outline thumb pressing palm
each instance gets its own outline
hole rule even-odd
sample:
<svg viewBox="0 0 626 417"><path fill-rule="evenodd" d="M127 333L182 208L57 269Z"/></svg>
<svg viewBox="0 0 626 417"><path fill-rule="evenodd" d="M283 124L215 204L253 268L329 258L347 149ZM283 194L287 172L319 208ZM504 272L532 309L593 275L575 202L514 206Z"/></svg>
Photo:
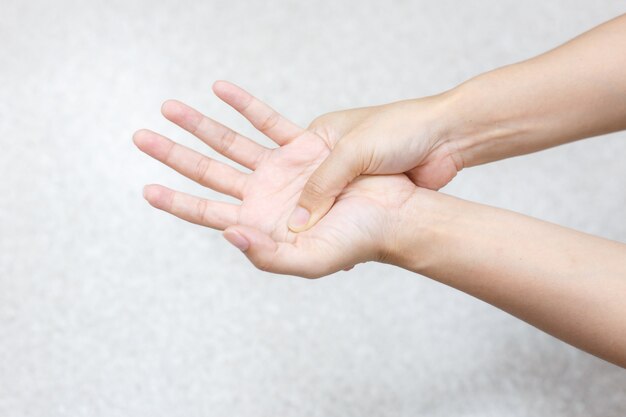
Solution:
<svg viewBox="0 0 626 417"><path fill-rule="evenodd" d="M335 112L324 115L314 120L308 129L325 138L332 150L328 156L312 174L305 185L296 207L289 220L289 226L292 231L298 232L306 230L314 225L326 214L345 187L361 174L391 174L404 173L418 186L436 190L446 185L462 168L462 161L456 154L453 146L444 140L442 109L443 95L414 100L404 101L386 105Z"/></svg>

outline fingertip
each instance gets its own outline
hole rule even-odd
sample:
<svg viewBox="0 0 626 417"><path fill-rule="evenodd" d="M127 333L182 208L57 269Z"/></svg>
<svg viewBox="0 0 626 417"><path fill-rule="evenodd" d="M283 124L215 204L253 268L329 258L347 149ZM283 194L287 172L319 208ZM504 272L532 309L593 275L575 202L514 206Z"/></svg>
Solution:
<svg viewBox="0 0 626 417"><path fill-rule="evenodd" d="M155 197L158 190L155 189L156 185L154 184L148 184L143 187L142 193L144 198L148 201L152 200Z"/></svg>
<svg viewBox="0 0 626 417"><path fill-rule="evenodd" d="M220 80L214 83L213 87L213 91L218 98L235 109L239 111L246 106L251 98L250 94L242 88L228 81Z"/></svg>
<svg viewBox="0 0 626 417"><path fill-rule="evenodd" d="M300 201L288 219L288 228L295 233L299 233L308 230L317 224L331 209L337 197L326 198L321 200L314 199L310 199L303 193Z"/></svg>
<svg viewBox="0 0 626 417"><path fill-rule="evenodd" d="M293 210L290 216L288 222L288 226L290 230L297 233L306 230L308 224L311 217L310 212L305 208L299 205Z"/></svg>
<svg viewBox="0 0 626 417"><path fill-rule="evenodd" d="M212 91L215 93L222 90L224 87L230 84L228 81L219 79L221 80L216 80L212 85Z"/></svg>
<svg viewBox="0 0 626 417"><path fill-rule="evenodd" d="M168 108L173 100L172 99L168 99L162 102L160 109L161 112L164 116L167 112Z"/></svg>
<svg viewBox="0 0 626 417"><path fill-rule="evenodd" d="M141 146L145 141L148 136L152 132L147 129L140 129L133 133L132 138L133 143L138 147L141 148Z"/></svg>
<svg viewBox="0 0 626 417"><path fill-rule="evenodd" d="M168 197L169 191L164 187L157 184L149 184L144 186L143 191L143 196L146 201L151 205L156 208L160 209L164 209L166 205Z"/></svg>
<svg viewBox="0 0 626 417"><path fill-rule="evenodd" d="M142 129L133 134L133 141L137 148L146 154L160 161L167 153L171 145L169 140L154 132L147 129Z"/></svg>
<svg viewBox="0 0 626 417"><path fill-rule="evenodd" d="M180 113L181 106L184 106L180 101L173 99L168 99L163 102L160 110L162 115L168 119L172 118L176 115Z"/></svg>
<svg viewBox="0 0 626 417"><path fill-rule="evenodd" d="M213 83L212 88L213 93L219 98L224 101L228 103L232 97L236 97L237 91L239 88L234 84L228 81L224 80L218 80Z"/></svg>

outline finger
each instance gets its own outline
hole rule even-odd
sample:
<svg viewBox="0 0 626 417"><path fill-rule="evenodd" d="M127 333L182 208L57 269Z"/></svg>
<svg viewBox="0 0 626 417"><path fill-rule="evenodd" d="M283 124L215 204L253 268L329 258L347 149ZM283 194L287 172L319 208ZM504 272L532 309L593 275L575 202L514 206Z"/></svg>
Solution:
<svg viewBox="0 0 626 417"><path fill-rule="evenodd" d="M224 81L216 81L213 86L213 91L219 98L243 115L246 119L250 121L254 127L263 133L279 145L283 145L287 143L304 132L303 129L285 118L269 106L246 91L239 87L231 83Z"/></svg>
<svg viewBox="0 0 626 417"><path fill-rule="evenodd" d="M364 171L362 160L359 152L352 151L352 146L343 144L341 140L328 156L313 173L305 185L301 194L297 205L290 217L288 223L290 229L295 232L300 232L308 229L317 223L331 208L336 198L350 182Z"/></svg>
<svg viewBox="0 0 626 417"><path fill-rule="evenodd" d="M241 250L246 256L258 269L269 272L281 274L292 275L308 278L317 278L337 271L339 267L333 269L332 263L326 262L319 262L315 253L302 247L289 243L274 241L271 237L255 228L241 225L234 225L226 229L223 234L229 242Z"/></svg>
<svg viewBox="0 0 626 417"><path fill-rule="evenodd" d="M172 190L166 187L158 185L147 185L144 189L144 197L153 207L167 212L186 221L215 229L222 230L236 223L238 218L239 206L233 204L208 200Z"/></svg>
<svg viewBox="0 0 626 417"><path fill-rule="evenodd" d="M149 130L142 129L133 135L133 139L137 147L147 154L202 185L224 194L230 195L238 199L242 199L244 187L247 179L247 175L226 164L216 161Z"/></svg>
<svg viewBox="0 0 626 417"><path fill-rule="evenodd" d="M176 100L169 100L162 104L161 112L166 118L197 137L216 151L230 159L250 169L254 170L268 149L253 141L239 134L227 127L205 116L196 110Z"/></svg>

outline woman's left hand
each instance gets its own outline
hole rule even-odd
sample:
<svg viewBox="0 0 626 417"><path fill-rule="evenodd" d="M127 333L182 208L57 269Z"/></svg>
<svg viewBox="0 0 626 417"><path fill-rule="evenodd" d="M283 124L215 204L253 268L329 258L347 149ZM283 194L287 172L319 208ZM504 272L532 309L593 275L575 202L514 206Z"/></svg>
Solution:
<svg viewBox="0 0 626 417"><path fill-rule="evenodd" d="M148 185L143 194L151 205L190 222L224 231L225 238L242 250L257 268L271 272L309 277L320 277L362 262L384 259L393 239L397 217L403 205L414 193L416 187L404 174L385 176L361 176L344 189L327 215L307 232L295 233L289 230L287 222L310 175L330 153L332 139L297 126L259 100L235 85L220 80L212 86L216 95L243 115L260 131L277 143L278 147L271 149L262 146L177 101L166 101L161 109L164 117L190 132L218 152L252 171L246 173L196 152L149 130L139 130L132 139L142 151L202 185L240 200L240 205L209 200L174 191L160 185Z"/></svg>

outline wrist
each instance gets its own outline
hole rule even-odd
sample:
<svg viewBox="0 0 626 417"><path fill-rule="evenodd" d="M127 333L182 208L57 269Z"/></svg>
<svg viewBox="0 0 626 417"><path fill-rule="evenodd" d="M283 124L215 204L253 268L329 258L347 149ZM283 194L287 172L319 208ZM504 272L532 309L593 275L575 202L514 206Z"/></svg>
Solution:
<svg viewBox="0 0 626 417"><path fill-rule="evenodd" d="M480 75L450 90L434 96L400 101L372 108L374 113L386 113L392 115L393 123L388 130L401 129L397 136L413 141L417 139L440 159L450 158L453 162L457 172L464 168L536 151L563 142L559 133L564 127L560 121L562 117L550 115L548 109L541 108L540 97L530 96L532 85L528 85L523 64L515 64Z"/></svg>
<svg viewBox="0 0 626 417"><path fill-rule="evenodd" d="M458 211L455 203L462 201L438 192L415 186L414 192L395 213L391 223L393 224L384 248L382 262L387 263L422 274L426 271L431 270L439 261L441 250L454 239L454 218L458 216Z"/></svg>
<svg viewBox="0 0 626 417"><path fill-rule="evenodd" d="M537 111L541 105L538 98L529 98L531 87L522 83L524 70L519 63L480 75L442 94L446 103L446 115L445 128L442 132L442 139L455 150L457 159L461 161L464 167L470 167L510 157L534 152L552 145L546 143L545 136L559 135L550 128L551 123L545 111Z"/></svg>

